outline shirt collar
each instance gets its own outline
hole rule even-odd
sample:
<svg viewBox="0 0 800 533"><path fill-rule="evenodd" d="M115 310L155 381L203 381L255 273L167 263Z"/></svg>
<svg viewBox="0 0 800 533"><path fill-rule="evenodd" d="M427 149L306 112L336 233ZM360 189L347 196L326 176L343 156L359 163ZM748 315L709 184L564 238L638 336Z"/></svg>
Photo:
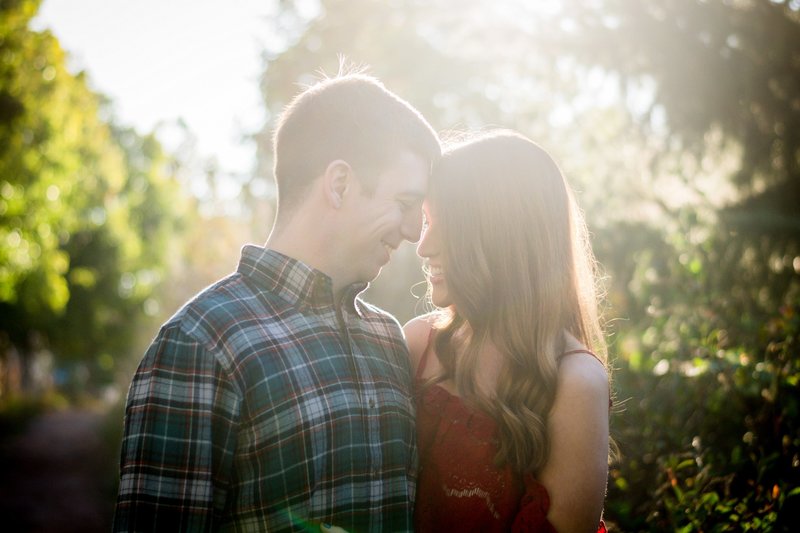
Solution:
<svg viewBox="0 0 800 533"><path fill-rule="evenodd" d="M245 245L242 249L241 257L237 271L251 280L260 288L276 294L291 304L301 308L305 307L316 309L333 306L334 302L331 277L311 267L300 261L282 254L274 250L254 245ZM368 283L358 283L347 287L343 294L341 302L343 307L350 312L362 315L360 307L357 303L357 296L367 288Z"/></svg>

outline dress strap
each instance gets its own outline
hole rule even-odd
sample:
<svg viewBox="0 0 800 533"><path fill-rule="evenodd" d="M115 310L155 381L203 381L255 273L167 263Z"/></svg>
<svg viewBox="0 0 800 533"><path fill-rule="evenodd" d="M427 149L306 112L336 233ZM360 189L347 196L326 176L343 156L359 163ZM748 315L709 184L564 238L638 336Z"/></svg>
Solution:
<svg viewBox="0 0 800 533"><path fill-rule="evenodd" d="M430 328L427 343L424 351L417 367L415 379L419 380L422 376L425 368L427 364L431 350L432 350L433 340L435 333L434 328Z"/></svg>
<svg viewBox="0 0 800 533"><path fill-rule="evenodd" d="M561 353L558 358L559 360L564 357L570 355L574 354L583 353L592 356L602 364L602 362L598 356L592 352L586 349L575 349L577 350L572 350Z"/></svg>

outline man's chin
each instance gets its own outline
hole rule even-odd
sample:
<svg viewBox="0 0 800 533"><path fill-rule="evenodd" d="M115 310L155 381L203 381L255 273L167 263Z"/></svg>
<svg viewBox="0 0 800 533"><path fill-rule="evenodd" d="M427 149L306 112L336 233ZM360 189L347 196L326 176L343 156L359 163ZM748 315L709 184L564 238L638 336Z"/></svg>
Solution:
<svg viewBox="0 0 800 533"><path fill-rule="evenodd" d="M385 265L377 268L377 269L372 276L367 282L370 283L377 279L381 273Z"/></svg>
<svg viewBox="0 0 800 533"><path fill-rule="evenodd" d="M363 276L361 282L369 284L376 280L382 271L385 265L385 264L380 266L375 270L367 274L367 273Z"/></svg>

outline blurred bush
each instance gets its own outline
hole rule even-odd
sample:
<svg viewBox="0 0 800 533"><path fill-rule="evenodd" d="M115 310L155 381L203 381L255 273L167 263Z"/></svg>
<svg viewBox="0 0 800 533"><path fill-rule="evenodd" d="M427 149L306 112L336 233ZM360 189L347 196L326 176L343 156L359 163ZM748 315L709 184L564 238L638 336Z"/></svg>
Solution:
<svg viewBox="0 0 800 533"><path fill-rule="evenodd" d="M800 419L797 412L800 407L800 361L800 300L794 297L762 323L753 326L741 342L730 346L723 330L712 330L688 353L666 353L660 361L642 360L640 351L628 353L615 374L619 402L612 431L623 456L612 468L607 506L607 517L625 531L788 531L800 522Z"/></svg>
<svg viewBox="0 0 800 533"><path fill-rule="evenodd" d="M791 254L776 261L773 248L762 258L758 239L751 240L728 221L719 220L706 228L708 237L693 243L677 236L654 239L655 230L630 229L625 233L636 248L637 267L626 283L626 296L631 307L627 320L616 324L612 350L616 355L615 383L617 401L611 431L622 454L611 470L606 511L608 519L623 531L792 531L800 522L800 288L797 269L800 258ZM693 228L703 227L691 216L686 222ZM663 243L648 247L644 243Z"/></svg>

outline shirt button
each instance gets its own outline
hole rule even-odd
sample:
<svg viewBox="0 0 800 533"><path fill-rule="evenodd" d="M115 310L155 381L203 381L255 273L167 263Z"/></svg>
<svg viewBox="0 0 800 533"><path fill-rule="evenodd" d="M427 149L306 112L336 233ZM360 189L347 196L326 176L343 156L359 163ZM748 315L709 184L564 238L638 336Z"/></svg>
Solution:
<svg viewBox="0 0 800 533"><path fill-rule="evenodd" d="M374 408L376 407L376 403L374 398L370 398L369 402L369 406L370 408Z"/></svg>

